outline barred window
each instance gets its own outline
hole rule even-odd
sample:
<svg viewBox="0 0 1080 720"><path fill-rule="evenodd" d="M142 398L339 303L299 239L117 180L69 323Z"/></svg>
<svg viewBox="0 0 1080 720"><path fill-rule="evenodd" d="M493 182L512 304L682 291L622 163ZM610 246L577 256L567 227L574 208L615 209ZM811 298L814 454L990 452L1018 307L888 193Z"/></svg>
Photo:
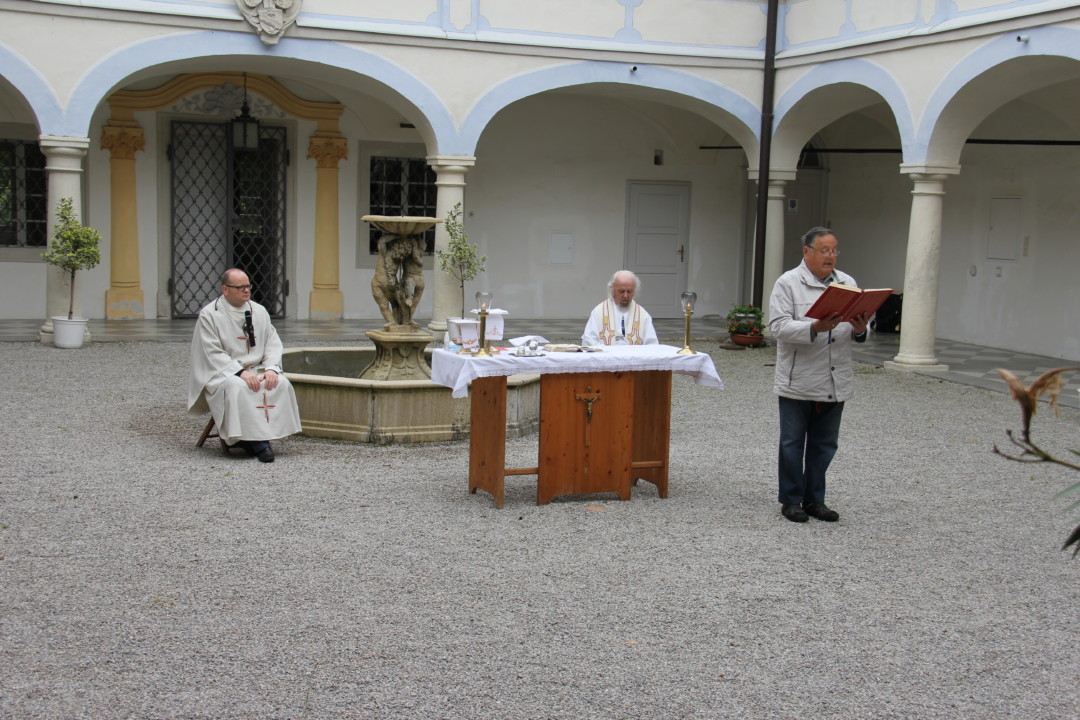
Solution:
<svg viewBox="0 0 1080 720"><path fill-rule="evenodd" d="M370 171L370 214L392 216L403 215L436 217L436 174L424 159L372 156ZM382 231L372 226L369 232L369 252L374 255L378 253L377 244ZM434 254L435 231L433 227L424 233L426 255Z"/></svg>
<svg viewBox="0 0 1080 720"><path fill-rule="evenodd" d="M36 142L0 139L0 247L47 247L47 210L45 158Z"/></svg>

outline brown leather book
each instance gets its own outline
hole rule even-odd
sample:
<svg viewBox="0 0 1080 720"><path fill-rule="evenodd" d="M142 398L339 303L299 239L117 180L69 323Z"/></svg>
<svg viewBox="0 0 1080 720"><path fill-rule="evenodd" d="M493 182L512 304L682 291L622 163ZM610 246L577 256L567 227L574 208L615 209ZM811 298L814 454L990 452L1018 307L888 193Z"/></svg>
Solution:
<svg viewBox="0 0 1080 720"><path fill-rule="evenodd" d="M871 289L861 289L857 287L832 282L806 313L805 317L816 319L824 318L835 312L840 314L842 321L849 322L855 317L864 313L869 316L876 312L893 290L889 288Z"/></svg>

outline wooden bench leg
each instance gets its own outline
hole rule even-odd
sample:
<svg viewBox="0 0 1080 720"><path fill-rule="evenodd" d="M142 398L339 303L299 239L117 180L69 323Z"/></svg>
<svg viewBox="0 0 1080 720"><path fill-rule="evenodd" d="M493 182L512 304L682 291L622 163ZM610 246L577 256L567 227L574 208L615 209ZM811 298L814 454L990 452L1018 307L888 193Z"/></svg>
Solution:
<svg viewBox="0 0 1080 720"><path fill-rule="evenodd" d="M207 439L210 437L219 437L219 434L211 434L215 426L215 422L212 416L211 416L197 442L196 447L202 447Z"/></svg>

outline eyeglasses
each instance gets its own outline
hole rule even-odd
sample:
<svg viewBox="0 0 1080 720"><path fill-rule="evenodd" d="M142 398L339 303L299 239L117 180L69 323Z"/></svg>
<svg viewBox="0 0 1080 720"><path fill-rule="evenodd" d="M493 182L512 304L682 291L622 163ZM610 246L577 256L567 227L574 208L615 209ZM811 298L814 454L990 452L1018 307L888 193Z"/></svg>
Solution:
<svg viewBox="0 0 1080 720"><path fill-rule="evenodd" d="M821 254L828 257L835 257L839 256L840 252L838 249L822 250L809 245L805 247L807 247L812 250Z"/></svg>
<svg viewBox="0 0 1080 720"><path fill-rule="evenodd" d="M253 286L249 284L245 285L230 285L226 284L225 287L232 288L241 291L249 291L253 289Z"/></svg>

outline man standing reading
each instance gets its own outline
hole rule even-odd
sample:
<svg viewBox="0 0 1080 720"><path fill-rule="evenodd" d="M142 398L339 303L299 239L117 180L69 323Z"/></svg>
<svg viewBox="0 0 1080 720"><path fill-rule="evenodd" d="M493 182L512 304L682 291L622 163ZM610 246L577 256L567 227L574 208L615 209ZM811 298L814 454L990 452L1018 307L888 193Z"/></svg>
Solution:
<svg viewBox="0 0 1080 720"><path fill-rule="evenodd" d="M804 315L832 281L855 286L855 279L835 268L839 253L837 240L831 230L816 226L803 236L803 263L779 277L771 294L769 328L777 343L774 392L779 396L780 437L779 442L779 500L783 516L792 522L807 522L809 515L831 523L839 519L839 514L825 504L826 472L836 451L844 403L853 395L854 379L851 356L851 342L865 342L868 318L865 314L856 317L849 323L841 323L837 313L815 320Z"/></svg>
<svg viewBox="0 0 1080 720"><path fill-rule="evenodd" d="M264 462L273 462L275 457L268 441L300 432L301 426L294 392L290 383L281 373L282 344L265 308L251 300L251 285L247 275L239 269L228 269L222 275L222 296L206 306L199 313L192 344L188 410L190 414L200 414L210 411L218 428L219 437L226 449L237 446Z"/></svg>
<svg viewBox="0 0 1080 720"><path fill-rule="evenodd" d="M640 288L640 281L632 271L620 270L613 275L607 286L609 296L592 311L582 338L582 346L658 344L658 340L653 325L651 315L633 299Z"/></svg>

